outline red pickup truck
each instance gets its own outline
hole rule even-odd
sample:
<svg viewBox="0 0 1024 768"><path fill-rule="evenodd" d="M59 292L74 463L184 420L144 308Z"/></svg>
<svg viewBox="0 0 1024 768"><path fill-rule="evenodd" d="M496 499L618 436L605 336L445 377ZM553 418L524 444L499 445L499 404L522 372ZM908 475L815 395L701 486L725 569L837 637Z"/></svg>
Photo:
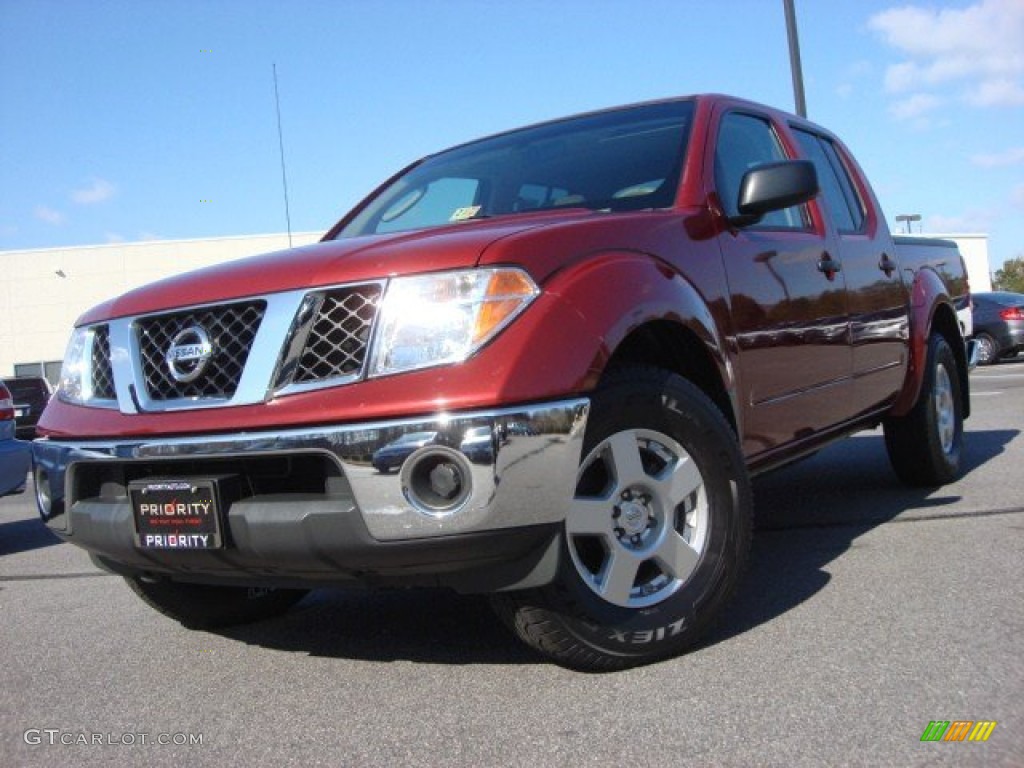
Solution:
<svg viewBox="0 0 1024 768"><path fill-rule="evenodd" d="M137 289L83 314L70 340L59 389L38 425L33 474L41 515L52 531L89 551L98 565L121 575L146 602L190 627L213 627L282 613L316 585L430 585L491 594L498 613L524 641L565 666L591 670L617 669L671 656L695 642L737 588L752 539L751 475L794 461L845 435L882 424L893 470L908 483L937 486L958 476L968 398L969 356L957 317L969 299L963 262L952 243L893 240L869 184L848 150L832 133L793 115L730 97L703 95L605 110L504 133L427 157L390 178L333 227L318 244L221 265Z"/></svg>

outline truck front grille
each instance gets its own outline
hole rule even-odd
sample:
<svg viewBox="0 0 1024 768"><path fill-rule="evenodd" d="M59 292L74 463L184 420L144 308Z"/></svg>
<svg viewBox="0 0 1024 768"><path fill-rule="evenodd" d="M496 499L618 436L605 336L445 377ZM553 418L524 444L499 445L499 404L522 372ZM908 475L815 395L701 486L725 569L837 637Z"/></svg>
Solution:
<svg viewBox="0 0 1024 768"><path fill-rule="evenodd" d="M95 328L92 349L91 371L93 396L102 400L112 400L116 398L111 360L109 330L107 324Z"/></svg>
<svg viewBox="0 0 1024 768"><path fill-rule="evenodd" d="M379 284L367 284L336 289L325 293L304 345L293 381L298 384L358 375L362 373L370 341L371 331L382 289Z"/></svg>
<svg viewBox="0 0 1024 768"><path fill-rule="evenodd" d="M265 302L249 301L230 305L208 307L141 319L137 324L138 342L146 390L151 400L160 401L190 398L232 398L239 384L250 352L265 311ZM201 372L194 380L183 381L180 367L177 371L168 361L168 353L172 346L194 342L196 329L201 329L209 339L213 351L207 360L201 364Z"/></svg>

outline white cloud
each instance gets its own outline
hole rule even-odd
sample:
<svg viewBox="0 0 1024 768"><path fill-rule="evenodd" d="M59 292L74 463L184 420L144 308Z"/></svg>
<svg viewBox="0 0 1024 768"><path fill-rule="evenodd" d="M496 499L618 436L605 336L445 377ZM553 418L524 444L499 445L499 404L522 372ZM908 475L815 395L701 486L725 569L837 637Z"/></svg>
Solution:
<svg viewBox="0 0 1024 768"><path fill-rule="evenodd" d="M889 111L896 119L901 121L918 120L943 104L942 100L933 95L925 93L917 93L893 103Z"/></svg>
<svg viewBox="0 0 1024 768"><path fill-rule="evenodd" d="M1014 206L1024 213L1024 183L1017 185L1013 190L1011 199Z"/></svg>
<svg viewBox="0 0 1024 768"><path fill-rule="evenodd" d="M889 45L907 58L887 68L884 83L888 93L896 94L940 88L949 84L962 83L967 86L964 101L976 106L1016 106L1024 104L1024 2L1020 0L982 0L964 8L942 9L913 5L892 8L872 16L867 25Z"/></svg>
<svg viewBox="0 0 1024 768"><path fill-rule="evenodd" d="M37 205L34 210L33 213L36 218L42 221L55 226L63 224L65 220L64 214L54 209L44 205Z"/></svg>
<svg viewBox="0 0 1024 768"><path fill-rule="evenodd" d="M99 203L108 200L115 194L116 190L115 186L107 180L98 178L94 178L89 186L78 189L72 191L71 198L75 203L82 205L87 205Z"/></svg>
<svg viewBox="0 0 1024 768"><path fill-rule="evenodd" d="M928 217L924 223L926 232L941 233L988 232L999 218L998 213L991 209L972 209L958 215L947 216L941 215L933 215Z"/></svg>
<svg viewBox="0 0 1024 768"><path fill-rule="evenodd" d="M1010 166L1020 164L1024 164L1024 146L1011 148L1003 152L993 153L977 154L971 157L971 161L973 165L984 168L993 168Z"/></svg>
<svg viewBox="0 0 1024 768"><path fill-rule="evenodd" d="M976 106L1017 106L1024 105L1024 86L1010 79L1004 78L989 80L981 83L976 90L967 93L966 100Z"/></svg>

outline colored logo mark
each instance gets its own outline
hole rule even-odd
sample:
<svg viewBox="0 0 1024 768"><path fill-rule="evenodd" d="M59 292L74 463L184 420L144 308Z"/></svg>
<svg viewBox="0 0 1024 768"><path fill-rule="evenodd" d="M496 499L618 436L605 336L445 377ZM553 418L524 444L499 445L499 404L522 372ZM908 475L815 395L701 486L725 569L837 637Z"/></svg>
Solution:
<svg viewBox="0 0 1024 768"><path fill-rule="evenodd" d="M988 740L997 724L997 721L930 721L922 735L920 741L925 742L933 742L937 741L956 742L968 741L983 742Z"/></svg>

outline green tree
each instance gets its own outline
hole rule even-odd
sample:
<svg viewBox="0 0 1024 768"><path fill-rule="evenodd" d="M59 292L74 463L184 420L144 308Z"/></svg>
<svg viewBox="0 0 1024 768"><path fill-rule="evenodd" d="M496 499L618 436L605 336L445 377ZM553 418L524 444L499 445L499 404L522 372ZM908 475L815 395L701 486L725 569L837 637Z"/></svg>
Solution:
<svg viewBox="0 0 1024 768"><path fill-rule="evenodd" d="M996 290L1024 293L1024 254L1008 260L1004 264L1002 268L996 271L993 282L993 288Z"/></svg>

